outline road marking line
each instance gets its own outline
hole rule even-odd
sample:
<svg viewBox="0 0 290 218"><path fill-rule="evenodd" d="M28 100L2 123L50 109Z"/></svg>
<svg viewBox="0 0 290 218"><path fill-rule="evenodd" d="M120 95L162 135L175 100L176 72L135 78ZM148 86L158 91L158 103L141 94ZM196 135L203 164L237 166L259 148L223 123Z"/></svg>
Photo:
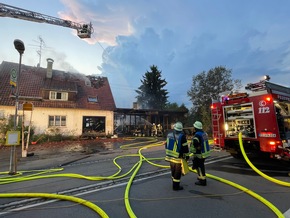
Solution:
<svg viewBox="0 0 290 218"><path fill-rule="evenodd" d="M285 218L290 218L290 208L283 214Z"/></svg>

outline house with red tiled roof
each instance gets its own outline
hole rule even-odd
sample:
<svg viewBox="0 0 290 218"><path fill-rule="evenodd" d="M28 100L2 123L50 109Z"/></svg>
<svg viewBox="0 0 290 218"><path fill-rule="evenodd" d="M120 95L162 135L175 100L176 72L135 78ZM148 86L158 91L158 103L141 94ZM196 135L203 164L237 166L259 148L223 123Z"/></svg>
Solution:
<svg viewBox="0 0 290 218"><path fill-rule="evenodd" d="M80 74L61 71L53 69L53 59L47 59L47 68L28 66L22 64L18 82L19 103L18 108L18 118L23 119L24 126L32 125L36 134L49 133L57 130L59 133L79 136L87 132L101 133L107 135L113 133L114 127L114 111L116 108L113 96L110 87L107 77L91 76L87 76ZM16 105L16 97L15 99L16 88L10 84L12 71L17 72L19 67L18 63L15 63L3 61L0 66L0 85L1 89L0 96L0 119L6 118L10 119L14 117ZM26 110L22 105L32 105L34 110Z"/></svg>

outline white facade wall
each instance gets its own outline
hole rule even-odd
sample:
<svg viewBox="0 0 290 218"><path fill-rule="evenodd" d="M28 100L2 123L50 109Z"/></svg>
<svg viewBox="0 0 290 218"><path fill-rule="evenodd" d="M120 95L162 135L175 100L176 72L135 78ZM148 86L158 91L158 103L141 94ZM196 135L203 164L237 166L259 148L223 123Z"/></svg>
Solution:
<svg viewBox="0 0 290 218"><path fill-rule="evenodd" d="M105 117L105 122L106 134L113 134L114 126L114 111L96 110L75 109L59 108L40 108L34 107L34 109L32 112L32 126L35 127L35 134L48 133L50 128L48 127L49 121L49 116L66 116L66 127L59 126L57 127L61 133L65 134L78 136L82 134L83 120L83 116L96 116ZM0 116L4 111L4 115L7 119L11 115L15 115L15 107L7 106L0 106ZM24 125L28 126L30 121L31 111L24 111ZM23 115L23 110L19 110L17 115Z"/></svg>

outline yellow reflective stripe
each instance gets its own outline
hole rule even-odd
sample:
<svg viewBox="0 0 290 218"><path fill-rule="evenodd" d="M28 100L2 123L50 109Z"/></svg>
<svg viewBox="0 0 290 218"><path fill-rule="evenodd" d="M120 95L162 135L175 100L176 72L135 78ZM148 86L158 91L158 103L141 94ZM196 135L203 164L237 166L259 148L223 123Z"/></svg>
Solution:
<svg viewBox="0 0 290 218"><path fill-rule="evenodd" d="M175 151L172 151L167 149L166 151L166 155L178 158L179 157L179 153Z"/></svg>
<svg viewBox="0 0 290 218"><path fill-rule="evenodd" d="M172 181L175 182L180 182L180 180L172 178Z"/></svg>
<svg viewBox="0 0 290 218"><path fill-rule="evenodd" d="M175 153L177 150L177 144L175 140L173 150Z"/></svg>
<svg viewBox="0 0 290 218"><path fill-rule="evenodd" d="M167 161L173 162L174 163L181 164L181 159L177 158L171 157L166 156L165 159Z"/></svg>
<svg viewBox="0 0 290 218"><path fill-rule="evenodd" d="M193 143L191 144L190 145L189 149L191 153L195 153L196 152L196 148L195 148Z"/></svg>
<svg viewBox="0 0 290 218"><path fill-rule="evenodd" d="M206 157L210 156L210 152L206 152L202 154L202 158L206 158Z"/></svg>
<svg viewBox="0 0 290 218"><path fill-rule="evenodd" d="M188 145L187 141L186 143L183 143L182 146L188 146Z"/></svg>
<svg viewBox="0 0 290 218"><path fill-rule="evenodd" d="M194 154L195 157L200 158L205 158L209 156L210 154L210 152L205 152L207 153L198 154Z"/></svg>
<svg viewBox="0 0 290 218"><path fill-rule="evenodd" d="M202 154L194 154L194 157L200 158L204 158L202 156Z"/></svg>

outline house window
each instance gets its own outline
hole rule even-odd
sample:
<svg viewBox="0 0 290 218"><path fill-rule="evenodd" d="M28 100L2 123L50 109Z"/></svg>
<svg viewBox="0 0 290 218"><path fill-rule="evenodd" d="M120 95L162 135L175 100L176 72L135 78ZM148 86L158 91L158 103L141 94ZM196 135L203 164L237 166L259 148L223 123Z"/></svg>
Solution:
<svg viewBox="0 0 290 218"><path fill-rule="evenodd" d="M49 99L51 100L55 100L66 101L68 100L68 93L66 92L60 92L50 91Z"/></svg>
<svg viewBox="0 0 290 218"><path fill-rule="evenodd" d="M66 126L66 116L49 116L49 126Z"/></svg>

